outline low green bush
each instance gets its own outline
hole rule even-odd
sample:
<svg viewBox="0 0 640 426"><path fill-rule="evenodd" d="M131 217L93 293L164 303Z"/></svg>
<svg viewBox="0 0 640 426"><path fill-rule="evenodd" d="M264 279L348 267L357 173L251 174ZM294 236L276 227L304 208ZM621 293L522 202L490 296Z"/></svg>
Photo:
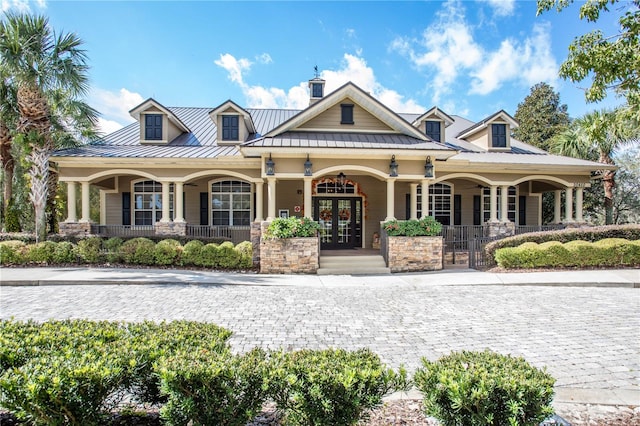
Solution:
<svg viewBox="0 0 640 426"><path fill-rule="evenodd" d="M227 269L237 268L240 262L241 258L240 254L235 249L233 243L229 242L225 242L218 246L217 253L217 261L215 266L220 268Z"/></svg>
<svg viewBox="0 0 640 426"><path fill-rule="evenodd" d="M307 217L301 218L292 216L288 218L277 218L272 221L267 228L263 236L267 239L296 238L297 237L315 237L320 227L318 223Z"/></svg>
<svg viewBox="0 0 640 426"><path fill-rule="evenodd" d="M73 263L77 262L77 246L70 242L63 241L56 244L52 258L52 263L57 264L62 264Z"/></svg>
<svg viewBox="0 0 640 426"><path fill-rule="evenodd" d="M157 243L154 248L154 260L156 265L169 265L178 264L183 249L179 241L172 239L165 239Z"/></svg>
<svg viewBox="0 0 640 426"><path fill-rule="evenodd" d="M179 425L193 424L200 425L243 426L253 419L260 410L267 397L266 377L268 369L265 352L259 349L255 349L243 355L233 355L228 351L221 353L204 351L179 353L160 362L156 372L160 378L162 392L168 396L168 400L161 410L161 416L168 424Z"/></svg>
<svg viewBox="0 0 640 426"><path fill-rule="evenodd" d="M423 406L427 415L435 417L445 425L466 426L517 425L522 426L536 426L553 413L552 403L554 379L545 371L533 367L522 358L501 355L490 351L478 352L463 351L446 356L434 362L423 359L423 367L417 370L414 376L414 383L424 396Z"/></svg>
<svg viewBox="0 0 640 426"><path fill-rule="evenodd" d="M118 263L122 261L121 247L123 243L123 239L118 237L113 237L107 239L103 241L103 245L106 252L105 257L106 261L112 263Z"/></svg>
<svg viewBox="0 0 640 426"><path fill-rule="evenodd" d="M404 221L392 220L384 222L382 226L384 231L390 236L436 236L440 234L442 230L442 226L434 217L428 216L417 220L413 219Z"/></svg>
<svg viewBox="0 0 640 426"><path fill-rule="evenodd" d="M383 366L378 356L366 349L351 352L339 349L329 349L320 351L306 350L287 353L280 352L273 355L270 383L270 393L278 408L285 415L287 424L300 425L353 425L366 415L367 411L380 405L385 394L398 389L407 388L406 372L402 369L397 373Z"/></svg>
<svg viewBox="0 0 640 426"><path fill-rule="evenodd" d="M529 242L517 247L508 247L497 250L495 256L497 264L504 268L528 268L553 267L602 267L629 266L640 265L640 240L632 241L615 238L610 238L594 242L574 241L563 244L556 241L552 241L539 244Z"/></svg>
<svg viewBox="0 0 640 426"><path fill-rule="evenodd" d="M91 264L95 263L99 263L101 261L102 239L98 237L92 237L78 241L77 246L77 254L83 262Z"/></svg>
<svg viewBox="0 0 640 426"><path fill-rule="evenodd" d="M122 258L125 263L144 265L154 265L154 251L156 243L149 239L143 237L139 237L127 241L122 244L121 249Z"/></svg>
<svg viewBox="0 0 640 426"><path fill-rule="evenodd" d="M212 268L217 266L218 262L218 249L219 245L215 243L208 243L201 248L200 254L200 258L201 266L206 267Z"/></svg>
<svg viewBox="0 0 640 426"><path fill-rule="evenodd" d="M197 240L193 240L186 243L183 248L183 252L180 261L182 265L188 265L203 266L202 251L205 244L201 241Z"/></svg>
<svg viewBox="0 0 640 426"><path fill-rule="evenodd" d="M41 264L47 264L52 263L54 256L54 252L56 248L57 244L53 242L49 241L45 241L30 245L29 244L26 254L27 261L32 263Z"/></svg>
<svg viewBox="0 0 640 426"><path fill-rule="evenodd" d="M253 247L252 243L248 241L244 241L236 245L235 249L238 254L238 258L239 258L237 267L242 268L251 268L253 265Z"/></svg>
<svg viewBox="0 0 640 426"><path fill-rule="evenodd" d="M25 257L23 253L26 249L26 245L24 242L16 240L10 240L6 241L0 242L0 264L4 265L21 264L25 262Z"/></svg>

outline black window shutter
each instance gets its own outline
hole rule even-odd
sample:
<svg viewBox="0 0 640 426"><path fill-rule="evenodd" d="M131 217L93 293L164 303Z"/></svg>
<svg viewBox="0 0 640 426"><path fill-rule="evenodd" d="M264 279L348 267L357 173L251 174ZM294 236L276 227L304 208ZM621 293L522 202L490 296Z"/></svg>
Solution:
<svg viewBox="0 0 640 426"><path fill-rule="evenodd" d="M481 225L481 199L480 195L474 195L473 198L473 224L476 225Z"/></svg>
<svg viewBox="0 0 640 426"><path fill-rule="evenodd" d="M131 226L131 192L122 192L122 225L127 226Z"/></svg>
<svg viewBox="0 0 640 426"><path fill-rule="evenodd" d="M519 216L518 225L526 225L526 198L528 197L520 195L522 196L519 196L519 210L518 214Z"/></svg>
<svg viewBox="0 0 640 426"><path fill-rule="evenodd" d="M406 194L405 201L405 205L406 213L405 215L407 220L411 219L410 218L411 208L411 198L410 194Z"/></svg>
<svg viewBox="0 0 640 426"><path fill-rule="evenodd" d="M205 192L201 192L200 195L200 225L208 225L208 201L209 193Z"/></svg>
<svg viewBox="0 0 640 426"><path fill-rule="evenodd" d="M462 202L461 198L461 194L454 194L454 225L461 225L461 206Z"/></svg>

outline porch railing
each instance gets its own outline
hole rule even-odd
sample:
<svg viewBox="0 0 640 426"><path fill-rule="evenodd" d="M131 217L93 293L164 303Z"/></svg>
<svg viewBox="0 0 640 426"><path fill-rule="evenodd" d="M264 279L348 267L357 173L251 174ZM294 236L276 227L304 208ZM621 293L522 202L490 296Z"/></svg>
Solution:
<svg viewBox="0 0 640 426"><path fill-rule="evenodd" d="M186 229L186 236L196 238L218 238L227 239L235 244L250 240L250 226L221 226L191 225L187 224ZM156 236L154 226L105 225L101 225L93 224L91 227L91 234L106 237L145 237Z"/></svg>
<svg viewBox="0 0 640 426"><path fill-rule="evenodd" d="M565 224L549 224L547 225L517 225L515 228L515 235L520 234L532 232L537 232L555 230L560 230L565 228Z"/></svg>

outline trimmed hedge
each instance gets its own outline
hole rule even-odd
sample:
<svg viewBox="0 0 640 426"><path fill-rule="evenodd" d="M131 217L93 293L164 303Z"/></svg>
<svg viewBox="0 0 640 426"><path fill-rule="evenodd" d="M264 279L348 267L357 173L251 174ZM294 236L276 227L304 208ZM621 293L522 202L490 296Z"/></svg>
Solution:
<svg viewBox="0 0 640 426"><path fill-rule="evenodd" d="M414 219L398 221L394 219L383 223L382 226L383 230L390 236L436 236L440 234L442 230L442 224L433 217L431 216L427 216L420 219Z"/></svg>
<svg viewBox="0 0 640 426"><path fill-rule="evenodd" d="M623 238L629 240L636 240L640 239L640 224L631 224L627 225L612 225L593 227L575 228L571 228L560 230L526 233L505 238L488 243L485 247L485 253L492 258L495 258L495 254L498 249L509 247L517 247L524 243L529 242L542 243L550 241L557 241L563 243L577 240L584 241L593 242L609 238Z"/></svg>
<svg viewBox="0 0 640 426"><path fill-rule="evenodd" d="M483 352L455 352L434 362L423 359L423 367L417 370L414 376L414 381L417 387L424 395L423 406L427 415L435 417L445 425L470 426L514 425L527 426L536 426L553 413L552 402L554 392L553 388L555 381L547 372L533 367L523 359L498 354L487 350Z"/></svg>
<svg viewBox="0 0 640 426"><path fill-rule="evenodd" d="M164 266L176 265L187 266L191 265L204 267L226 269L245 269L253 267L253 245L247 241L234 245L227 241L219 245L215 243L205 244L198 240L192 240L182 246L178 239L165 239L156 244L150 238L138 237L125 241L117 237L104 240L98 237L91 237L79 241L77 245L68 241L46 241L35 244L26 244L19 240L0 241L0 265L10 265L33 264L50 265L76 263L94 264L105 263L123 263L135 265Z"/></svg>
<svg viewBox="0 0 640 426"><path fill-rule="evenodd" d="M616 266L640 266L640 240L630 241L618 238L608 238L594 242L590 242L578 240L565 243L561 243L557 241L550 241L539 244L532 242L528 242L516 247L508 247L497 250L495 257L499 266L505 268L569 267L593 267Z"/></svg>

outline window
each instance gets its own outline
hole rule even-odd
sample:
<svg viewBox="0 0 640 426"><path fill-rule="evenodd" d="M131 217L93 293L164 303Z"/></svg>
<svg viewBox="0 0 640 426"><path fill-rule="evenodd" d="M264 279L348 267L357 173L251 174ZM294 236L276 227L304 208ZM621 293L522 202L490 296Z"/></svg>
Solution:
<svg viewBox="0 0 640 426"><path fill-rule="evenodd" d="M508 192L508 219L512 222L516 223L516 208L517 192L516 187L510 185ZM490 220L490 188L484 186L483 191L483 200L482 204L483 210L483 221L486 222ZM497 187L496 213L498 220L501 218L501 187Z"/></svg>
<svg viewBox="0 0 640 426"><path fill-rule="evenodd" d="M429 216L433 216L437 220L444 225L451 225L452 199L452 189L451 185L443 183L438 183L429 186L429 197L428 204L429 208L428 212ZM417 209L418 218L422 216L422 190L421 186L418 186Z"/></svg>
<svg viewBox="0 0 640 426"><path fill-rule="evenodd" d="M251 219L251 204L252 196L250 184L242 181L232 181L227 180L211 183L211 203L212 219L211 224L215 226L246 226L250 225Z"/></svg>
<svg viewBox="0 0 640 426"><path fill-rule="evenodd" d="M222 115L222 140L236 141L239 140L239 115Z"/></svg>
<svg viewBox="0 0 640 426"><path fill-rule="evenodd" d="M324 182L316 184L316 194L331 194L335 193L352 194L356 194L356 187L352 182L347 182L342 186L337 179L333 180L328 180Z"/></svg>
<svg viewBox="0 0 640 426"><path fill-rule="evenodd" d="M353 115L353 110L354 106L351 104L341 104L341 124L354 124Z"/></svg>
<svg viewBox="0 0 640 426"><path fill-rule="evenodd" d="M426 128L426 132L427 136L428 136L435 141L439 142L443 142L441 140L441 123L438 121L427 121L425 122Z"/></svg>
<svg viewBox="0 0 640 426"><path fill-rule="evenodd" d="M163 119L161 114L145 114L145 140L162 140L162 123Z"/></svg>
<svg viewBox="0 0 640 426"><path fill-rule="evenodd" d="M320 83L312 83L312 97L315 98L322 98L323 96L323 85Z"/></svg>
<svg viewBox="0 0 640 426"><path fill-rule="evenodd" d="M134 219L133 224L138 226L147 225L152 225L157 222L162 218L162 184L154 181L142 181L134 184L133 193L134 191ZM174 190L172 183L170 186L170 219L173 220Z"/></svg>
<svg viewBox="0 0 640 426"><path fill-rule="evenodd" d="M492 138L492 147L497 148L506 148L507 146L506 124L492 124L491 128Z"/></svg>

